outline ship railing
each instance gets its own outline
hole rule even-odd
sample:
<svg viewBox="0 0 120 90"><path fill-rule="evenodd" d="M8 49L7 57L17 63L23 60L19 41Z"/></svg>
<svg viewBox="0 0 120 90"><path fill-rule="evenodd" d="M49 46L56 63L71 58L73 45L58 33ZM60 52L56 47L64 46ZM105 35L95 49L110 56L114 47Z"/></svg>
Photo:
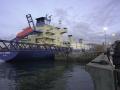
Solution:
<svg viewBox="0 0 120 90"><path fill-rule="evenodd" d="M10 52L25 51L31 51L35 50L33 51L46 50L47 51L48 50L52 52L57 53L61 52L62 53L66 53L71 51L71 48L69 47L62 47L53 45L45 44L38 44L28 43L20 42L5 40L0 40L0 52Z"/></svg>

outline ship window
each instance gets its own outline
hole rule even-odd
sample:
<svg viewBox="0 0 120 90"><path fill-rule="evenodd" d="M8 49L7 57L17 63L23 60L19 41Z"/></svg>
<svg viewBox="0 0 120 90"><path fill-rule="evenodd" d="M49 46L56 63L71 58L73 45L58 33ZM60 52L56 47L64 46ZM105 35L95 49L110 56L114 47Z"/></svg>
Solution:
<svg viewBox="0 0 120 90"><path fill-rule="evenodd" d="M40 33L36 35L38 36L42 35L40 34Z"/></svg>
<svg viewBox="0 0 120 90"><path fill-rule="evenodd" d="M35 42L38 43L39 43L39 39L36 39Z"/></svg>
<svg viewBox="0 0 120 90"><path fill-rule="evenodd" d="M63 29L67 29L65 26Z"/></svg>

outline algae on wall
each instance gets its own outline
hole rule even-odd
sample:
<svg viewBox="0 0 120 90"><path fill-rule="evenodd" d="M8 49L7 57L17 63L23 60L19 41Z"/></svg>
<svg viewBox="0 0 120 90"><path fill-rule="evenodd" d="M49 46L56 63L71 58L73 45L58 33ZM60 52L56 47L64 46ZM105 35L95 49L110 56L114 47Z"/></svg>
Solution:
<svg viewBox="0 0 120 90"><path fill-rule="evenodd" d="M68 56L64 54L58 53L55 55L55 60L58 61L69 61L67 62L72 61L82 63L88 63L98 56L100 53L101 52L72 52L68 54Z"/></svg>

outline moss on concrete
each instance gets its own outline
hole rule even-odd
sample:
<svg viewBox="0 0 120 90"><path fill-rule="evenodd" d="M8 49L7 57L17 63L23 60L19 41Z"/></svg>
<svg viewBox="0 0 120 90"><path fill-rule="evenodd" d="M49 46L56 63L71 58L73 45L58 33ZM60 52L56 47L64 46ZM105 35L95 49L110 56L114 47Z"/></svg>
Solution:
<svg viewBox="0 0 120 90"><path fill-rule="evenodd" d="M63 54L56 54L55 56L55 60L58 61L62 61L75 62L84 63L88 63L98 56L100 53L101 52L72 52L67 55Z"/></svg>

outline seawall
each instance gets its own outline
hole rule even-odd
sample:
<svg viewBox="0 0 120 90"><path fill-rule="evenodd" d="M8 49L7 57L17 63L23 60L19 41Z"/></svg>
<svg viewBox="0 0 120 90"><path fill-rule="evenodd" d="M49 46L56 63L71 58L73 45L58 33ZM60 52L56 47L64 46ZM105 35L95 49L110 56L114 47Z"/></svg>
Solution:
<svg viewBox="0 0 120 90"><path fill-rule="evenodd" d="M96 58L86 65L86 69L90 74L94 83L95 90L120 90L118 87L117 83L117 79L115 70L114 68L110 63L106 55L102 54Z"/></svg>
<svg viewBox="0 0 120 90"><path fill-rule="evenodd" d="M101 52L93 52L87 51L83 52L79 51L73 51L68 54L59 53L55 54L55 60L58 61L64 61L77 62L84 63L88 63L98 56L100 53Z"/></svg>

